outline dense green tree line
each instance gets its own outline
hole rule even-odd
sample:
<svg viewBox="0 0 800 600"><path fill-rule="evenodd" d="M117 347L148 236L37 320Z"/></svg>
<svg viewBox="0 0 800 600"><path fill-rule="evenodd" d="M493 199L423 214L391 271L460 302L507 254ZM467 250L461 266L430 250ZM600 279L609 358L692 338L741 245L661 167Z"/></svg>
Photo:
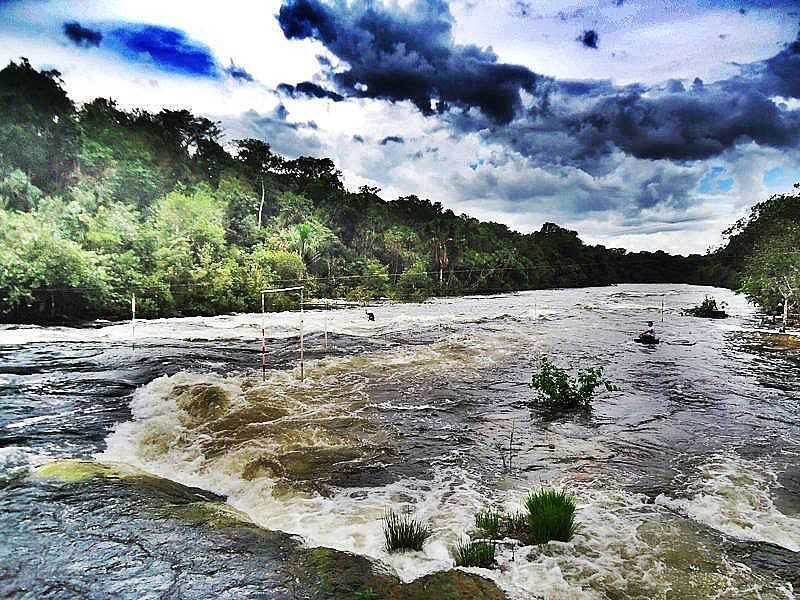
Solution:
<svg viewBox="0 0 800 600"><path fill-rule="evenodd" d="M800 301L800 196L796 193L774 195L765 201L755 204L747 216L739 220L723 233L727 238L726 244L709 255L700 275L711 283L737 289L768 314L781 315L785 326L791 318L796 318Z"/></svg>
<svg viewBox="0 0 800 600"><path fill-rule="evenodd" d="M261 288L305 284L311 295L367 300L376 297L415 299L428 296L607 284L617 282L700 282L707 260L697 255L686 258L658 252L629 252L584 244L575 233L548 222L539 232L523 235L497 223L487 223L444 209L440 203L409 196L386 202L375 188L345 189L340 172L330 159L306 157L291 159L274 154L266 142L247 138L223 148L218 124L184 110L126 111L104 98L77 107L62 89L59 72L34 70L24 59L0 71L0 320L49 322L65 318L125 317L132 291L137 294L141 316L207 314L258 309ZM271 308L286 307L290 299L270 297Z"/></svg>

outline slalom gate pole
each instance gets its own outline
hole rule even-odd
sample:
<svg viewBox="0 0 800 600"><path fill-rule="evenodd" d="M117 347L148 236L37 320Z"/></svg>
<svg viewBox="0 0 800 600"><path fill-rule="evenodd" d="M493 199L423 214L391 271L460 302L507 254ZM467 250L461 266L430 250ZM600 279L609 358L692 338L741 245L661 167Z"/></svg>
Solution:
<svg viewBox="0 0 800 600"><path fill-rule="evenodd" d="M303 288L300 291L300 368L301 382L304 381L304 336L303 325L304 311L303 306L304 302L303 295Z"/></svg>
<svg viewBox="0 0 800 600"><path fill-rule="evenodd" d="M135 349L135 341L136 319L136 302L135 293L133 293L131 299L131 313L132 311L131 327L132 345Z"/></svg>
<svg viewBox="0 0 800 600"><path fill-rule="evenodd" d="M329 303L329 299L326 298L325 314L324 323L324 349L327 353L328 349L328 321Z"/></svg>
<svg viewBox="0 0 800 600"><path fill-rule="evenodd" d="M262 377L262 383L266 378L266 348L265 325L265 295L262 291L261 298L261 336L262 340L261 347L261 355Z"/></svg>

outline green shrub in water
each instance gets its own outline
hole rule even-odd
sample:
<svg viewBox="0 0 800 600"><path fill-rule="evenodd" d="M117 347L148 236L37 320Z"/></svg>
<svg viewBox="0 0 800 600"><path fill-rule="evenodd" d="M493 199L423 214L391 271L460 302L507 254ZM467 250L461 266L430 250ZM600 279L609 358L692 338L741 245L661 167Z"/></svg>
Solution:
<svg viewBox="0 0 800 600"><path fill-rule="evenodd" d="M462 567L472 567L493 568L495 561L495 543L488 541L460 541L453 549L453 557L457 566Z"/></svg>
<svg viewBox="0 0 800 600"><path fill-rule="evenodd" d="M543 544L552 540L565 542L570 541L576 530L576 525L574 520L576 504L574 497L562 490L543 488L529 494L524 502L527 512L529 542L536 544Z"/></svg>
<svg viewBox="0 0 800 600"><path fill-rule="evenodd" d="M423 521L415 519L411 514L401 514L387 508L384 518L384 528L385 548L390 553L422 550L425 541L433 534L429 525Z"/></svg>
<svg viewBox="0 0 800 600"><path fill-rule="evenodd" d="M553 363L546 357L542 357L539 362L537 372L533 375L530 386L537 391L535 402L548 407L569 409L578 408L588 408L599 387L603 386L609 391L614 391L619 389L603 377L603 369L598 367L581 370L575 378Z"/></svg>

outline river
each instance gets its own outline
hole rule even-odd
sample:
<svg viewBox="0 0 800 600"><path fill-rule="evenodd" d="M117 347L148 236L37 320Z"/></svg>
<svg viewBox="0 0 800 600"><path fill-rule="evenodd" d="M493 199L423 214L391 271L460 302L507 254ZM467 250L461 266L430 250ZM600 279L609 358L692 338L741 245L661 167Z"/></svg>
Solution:
<svg viewBox="0 0 800 600"><path fill-rule="evenodd" d="M0 536L8 541L0 552L0 592L10 597L108 597L184 597L207 597L211 590L240 590L227 597L294 598L266 573L253 581L252 548L176 518L154 518L162 501L149 490L99 484L76 493L74 485L37 476L35 469L55 459L81 458L145 473L226 497L228 504L262 528L301 536L305 545L330 547L378 560L405 582L453 566L448 550L471 526L474 512L489 505L514 509L527 492L543 484L564 487L577 496L579 529L572 542L536 548L501 548L497 570L469 569L496 582L511 598L585 599L795 598L800 579L800 343L761 330L753 308L727 290L681 285L622 285L610 287L529 292L488 297L443 298L419 303L374 306L375 322L367 320L362 309L305 311L305 378L301 383L297 363L299 312L267 314L267 372L263 382L260 363L260 314L138 321L133 341L130 323L100 323L88 328L2 326L0 333ZM555 414L530 406L530 379L537 356L545 354L566 367L601 366L620 390L599 395L589 413ZM410 510L431 523L434 533L422 552L389 556L384 550L380 520L387 507ZM729 319L709 320L680 315L709 294L728 304ZM662 344L649 348L631 341L647 320L654 320ZM156 538L176 555L172 564L150 546ZM513 428L514 444L510 469L503 453ZM202 556L204 566L189 564L187 555ZM186 570L183 586L176 587L176 570Z"/></svg>

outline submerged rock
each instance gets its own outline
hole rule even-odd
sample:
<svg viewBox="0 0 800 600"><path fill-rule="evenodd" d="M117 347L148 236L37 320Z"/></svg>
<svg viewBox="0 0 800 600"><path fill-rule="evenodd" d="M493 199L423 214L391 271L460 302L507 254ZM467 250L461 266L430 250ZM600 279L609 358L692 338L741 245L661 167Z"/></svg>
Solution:
<svg viewBox="0 0 800 600"><path fill-rule="evenodd" d="M175 392L181 391L175 400L178 407L195 420L204 420L222 415L230 400L224 389L212 384L197 384L190 386L176 386Z"/></svg>
<svg viewBox="0 0 800 600"><path fill-rule="evenodd" d="M66 482L78 482L87 480L96 477L116 477L120 474L109 466L93 461L85 460L70 459L66 460L58 460L47 463L36 468L33 472L33 477L55 479Z"/></svg>
<svg viewBox="0 0 800 600"><path fill-rule="evenodd" d="M315 588L324 598L378 600L502 600L506 597L491 580L459 570L452 570L430 574L409 583L404 583L378 565L363 557L326 548L316 548L305 551L304 560L298 562L294 568L298 578Z"/></svg>

